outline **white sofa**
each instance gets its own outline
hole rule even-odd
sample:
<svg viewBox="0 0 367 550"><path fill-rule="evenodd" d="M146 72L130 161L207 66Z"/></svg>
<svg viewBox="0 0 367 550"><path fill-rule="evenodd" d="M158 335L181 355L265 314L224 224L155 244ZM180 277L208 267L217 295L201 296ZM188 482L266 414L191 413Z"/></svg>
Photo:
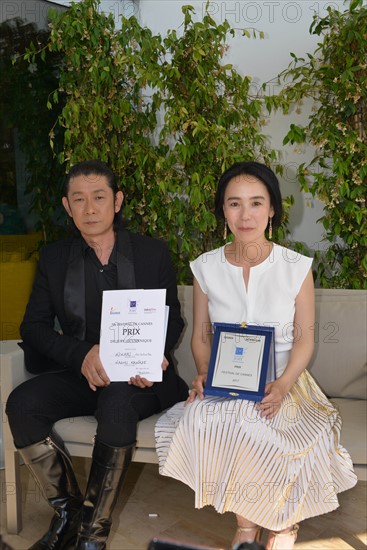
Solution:
<svg viewBox="0 0 367 550"><path fill-rule="evenodd" d="M367 324L367 291L316 289L316 314L315 353L309 369L326 393L340 410L343 419L342 442L351 454L359 479L367 480L366 457L366 376L367 346L366 342ZM6 476L5 483L7 495L7 528L9 533L17 533L22 529L21 514L21 488L19 470L19 456L14 446L6 418L4 418L4 451ZM93 437L95 433L96 423L94 417L78 417L63 420L56 423L56 428L73 456L91 456ZM180 375L190 384L195 374L195 368L190 349L192 318L192 286L181 286L178 291L186 327L174 354ZM3 341L1 345L1 398L3 412L9 392L30 375L25 371L22 352L15 341ZM134 460L138 462L157 463L154 445L154 426L159 414L138 423L137 445Z"/></svg>

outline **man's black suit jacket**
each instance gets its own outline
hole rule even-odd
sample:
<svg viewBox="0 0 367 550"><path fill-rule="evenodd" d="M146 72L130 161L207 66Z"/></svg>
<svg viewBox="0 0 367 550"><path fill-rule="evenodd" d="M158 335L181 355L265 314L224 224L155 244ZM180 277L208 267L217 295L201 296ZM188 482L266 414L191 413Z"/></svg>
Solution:
<svg viewBox="0 0 367 550"><path fill-rule="evenodd" d="M20 330L23 341L21 346L24 350L26 368L33 373L49 372L56 369L65 368L72 371L79 376L84 357L95 343L85 341L86 324L85 313L85 289L83 240L79 237L49 244L41 250L39 263L33 287ZM176 374L169 354L179 338L183 325L177 293L176 278L166 245L160 241L124 230L117 231L117 289L139 288L143 289L166 288L166 304L170 307L165 350L165 354L170 364L163 374L163 381L152 386L159 399L163 409L187 397L187 386ZM56 317L62 331L54 330Z"/></svg>

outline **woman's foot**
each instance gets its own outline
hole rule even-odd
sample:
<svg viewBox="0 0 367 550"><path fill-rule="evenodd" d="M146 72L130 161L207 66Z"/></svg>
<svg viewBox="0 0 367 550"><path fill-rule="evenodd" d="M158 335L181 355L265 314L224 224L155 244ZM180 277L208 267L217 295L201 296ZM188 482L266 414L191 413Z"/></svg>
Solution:
<svg viewBox="0 0 367 550"><path fill-rule="evenodd" d="M278 532L270 531L266 547L266 550L292 550L297 537L299 526L296 524L289 528Z"/></svg>
<svg viewBox="0 0 367 550"><path fill-rule="evenodd" d="M255 524L248 523L247 525L238 525L232 544L232 548L233 547L242 543L247 542L259 542L261 535L261 527Z"/></svg>

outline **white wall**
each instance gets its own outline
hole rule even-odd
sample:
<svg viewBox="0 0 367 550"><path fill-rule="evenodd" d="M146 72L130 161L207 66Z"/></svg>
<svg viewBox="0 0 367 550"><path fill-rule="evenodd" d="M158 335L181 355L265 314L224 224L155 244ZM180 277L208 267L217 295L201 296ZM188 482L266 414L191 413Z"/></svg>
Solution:
<svg viewBox="0 0 367 550"><path fill-rule="evenodd" d="M47 21L47 13L50 8L67 7L71 4L71 0L0 0L0 22L15 17L20 17L29 21L38 23L41 28ZM106 13L113 13L117 22L122 15L129 17L134 14L137 15L138 11L138 0L100 0L100 10Z"/></svg>
<svg viewBox="0 0 367 550"><path fill-rule="evenodd" d="M40 28L45 28L47 25L47 16L49 8L59 8L59 3L50 2L45 0L0 0L0 23L10 19L19 18L30 23L35 23Z"/></svg>

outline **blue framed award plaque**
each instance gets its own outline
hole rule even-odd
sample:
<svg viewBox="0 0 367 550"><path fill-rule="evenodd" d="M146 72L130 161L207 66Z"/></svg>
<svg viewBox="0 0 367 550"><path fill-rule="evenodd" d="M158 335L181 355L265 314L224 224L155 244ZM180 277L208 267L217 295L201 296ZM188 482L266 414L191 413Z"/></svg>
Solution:
<svg viewBox="0 0 367 550"><path fill-rule="evenodd" d="M259 401L264 397L266 384L276 379L275 348L275 336L273 327L242 324L213 323L213 341L206 384L204 392L208 395L231 398L238 398Z"/></svg>

